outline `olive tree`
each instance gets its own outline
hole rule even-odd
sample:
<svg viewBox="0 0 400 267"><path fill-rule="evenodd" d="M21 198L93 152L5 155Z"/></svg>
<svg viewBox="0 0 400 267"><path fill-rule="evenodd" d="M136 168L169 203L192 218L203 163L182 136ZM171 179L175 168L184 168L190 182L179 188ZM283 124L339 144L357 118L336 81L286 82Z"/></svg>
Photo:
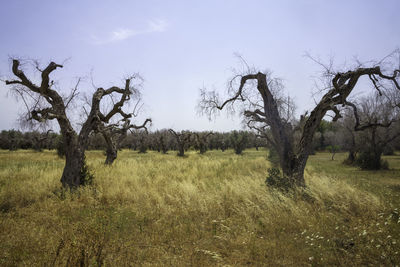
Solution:
<svg viewBox="0 0 400 267"><path fill-rule="evenodd" d="M138 81L136 84L131 84L129 99L128 98L129 102L124 105L126 111L131 109L132 112L127 113L123 112L118 113L114 116L113 121L107 124L100 124L96 130L101 133L105 141L106 145L106 156L105 165L111 165L117 157L118 150L119 150L122 143L127 136L127 132L132 130L145 129L147 133L146 124L153 122L149 117L144 121L142 125L136 125L132 123L132 119L138 116L143 106L141 89L143 80L139 74L134 74L131 79L134 79ZM115 101L110 94L109 103L105 104L104 107L111 106ZM133 106L129 108L129 104L132 104Z"/></svg>
<svg viewBox="0 0 400 267"><path fill-rule="evenodd" d="M175 132L173 129L169 129L169 132L174 136L177 143L178 153L177 155L183 158L185 150L190 143L192 134L188 131Z"/></svg>
<svg viewBox="0 0 400 267"><path fill-rule="evenodd" d="M280 103L280 98L275 96L283 89L282 82L273 77L271 73L251 70L235 76L228 84L228 96L222 101L217 91L200 90L199 110L210 118L219 111L228 107L230 112L234 112L234 108L240 106L241 114L253 123L270 128L271 135L268 140L277 152L279 159L279 164L283 174L279 179L284 186L305 186L304 170L313 145L313 137L323 118L331 111L334 115L333 120L340 118L339 107L352 104L348 99L361 77L368 77L375 90L382 91L390 83L400 91L399 81L400 68L383 69L380 62L369 67L358 66L344 71L334 71L330 68L326 68L324 75L324 80L329 82L326 89L322 92L322 96L312 111L307 115L302 116L297 126L288 121ZM299 131L300 137L295 143L294 132Z"/></svg>
<svg viewBox="0 0 400 267"><path fill-rule="evenodd" d="M117 157L118 150L120 149L121 144L124 140L126 138L128 130L135 129L147 129L146 124L151 122L151 119L146 119L143 124L138 126L131 123L130 118L125 118L117 123L104 126L100 124L99 131L103 136L106 143L106 157L105 164L110 165L114 162Z"/></svg>
<svg viewBox="0 0 400 267"><path fill-rule="evenodd" d="M85 151L88 145L90 133L109 123L116 114L120 114L124 117L130 117L130 115L125 113L122 109L125 103L129 101L131 93L131 82L132 78L126 78L124 87L113 86L106 89L101 87L96 89L91 98L90 105L86 118L83 122L78 133L74 128L71 120L67 114L67 109L72 101L77 95L79 80L69 96L64 96L55 88L54 83L50 76L55 70L64 67L54 62L50 62L43 70L36 64L36 70L40 75L39 83L35 83L32 78L29 78L26 71L21 67L21 62L17 59L12 59L12 73L16 77L5 81L6 85L12 86L12 90L21 98L27 109L26 121L46 122L52 120L56 120L60 128L63 147L65 151L65 164L61 179L62 187L75 188L88 183L88 171L85 162ZM114 95L116 100L106 114L100 110L101 103L104 97ZM116 99L118 95L120 99Z"/></svg>
<svg viewBox="0 0 400 267"><path fill-rule="evenodd" d="M397 106L400 102L396 104L395 99L390 99L383 97L379 97L379 94L375 94L360 100L358 107L352 103L352 107L355 114L355 119L356 121L354 129L356 132L360 132L360 138L363 144L357 157L356 162L362 169L371 169L378 170L386 167L381 158L382 154L390 145L390 143L400 137L400 132L397 125L400 120L400 114L399 109Z"/></svg>
<svg viewBox="0 0 400 267"><path fill-rule="evenodd" d="M203 154L207 151L208 147L208 138L215 133L211 132L195 132L194 135L196 138L196 146L199 150L200 155L201 154Z"/></svg>

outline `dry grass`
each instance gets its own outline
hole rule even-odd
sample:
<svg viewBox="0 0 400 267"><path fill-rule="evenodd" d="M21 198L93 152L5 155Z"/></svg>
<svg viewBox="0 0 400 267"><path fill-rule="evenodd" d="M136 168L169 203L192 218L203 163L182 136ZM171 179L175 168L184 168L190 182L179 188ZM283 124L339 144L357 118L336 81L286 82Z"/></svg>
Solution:
<svg viewBox="0 0 400 267"><path fill-rule="evenodd" d="M230 152L208 152L204 156L190 152L188 158L178 158L172 151L168 156L152 152L142 155L129 151L121 152L113 167L103 166L104 157L102 152L87 152L88 162L95 175L95 185L71 194L60 190L59 178L64 164L54 152L0 151L0 266L31 265L91 265L128 266L132 265L215 266L265 265L280 266L333 265L351 266L355 265L392 266L400 262L399 248L400 224L398 213L400 186L399 156L390 159L390 164L398 168L383 172L364 172L340 164L340 154L335 161L329 161L329 154L320 154L310 160L306 175L307 191L295 193L289 196L267 188L264 183L268 163L265 158L266 152L249 150L242 156L237 156Z"/></svg>

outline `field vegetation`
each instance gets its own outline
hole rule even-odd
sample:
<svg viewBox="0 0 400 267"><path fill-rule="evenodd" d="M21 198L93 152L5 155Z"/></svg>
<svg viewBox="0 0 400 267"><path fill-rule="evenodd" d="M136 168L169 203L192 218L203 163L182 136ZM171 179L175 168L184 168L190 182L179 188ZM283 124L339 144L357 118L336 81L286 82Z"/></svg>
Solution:
<svg viewBox="0 0 400 267"><path fill-rule="evenodd" d="M177 157L175 150L164 154L151 151L141 154L131 150L123 150L112 166L104 165L104 151L86 151L87 163L95 178L93 185L77 188L71 192L59 185L64 163L54 151L35 152L30 150L0 151L0 265L57 266L233 266L254 265L287 266L356 266L395 266L400 263L400 155L384 156L390 167L387 171L362 171L356 167L340 164L348 156L344 153L337 153L333 161L330 153L318 153L310 157L305 174L307 189L284 193L265 185L267 170L271 166L267 159L267 150L246 149L242 155L236 155L233 150L208 152L202 155L194 151L185 152L185 157Z"/></svg>

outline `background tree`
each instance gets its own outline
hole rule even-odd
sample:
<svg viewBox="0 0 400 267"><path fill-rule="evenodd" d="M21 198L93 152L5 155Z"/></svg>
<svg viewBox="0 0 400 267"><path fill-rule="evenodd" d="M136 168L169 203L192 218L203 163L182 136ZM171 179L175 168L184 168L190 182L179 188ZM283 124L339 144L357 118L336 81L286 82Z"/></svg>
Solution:
<svg viewBox="0 0 400 267"><path fill-rule="evenodd" d="M106 145L106 157L105 164L111 165L117 157L118 150L120 149L121 144L126 137L128 130L133 129L137 130L140 129L145 129L147 133L146 123L151 123L151 119L146 119L143 124L138 126L130 123L130 119L126 118L115 124L111 124L106 126L100 126L98 131L103 135Z"/></svg>
<svg viewBox="0 0 400 267"><path fill-rule="evenodd" d="M348 152L348 156L343 162L343 164L350 165L354 164L357 154L360 148L359 143L360 143L358 139L359 137L358 133L354 129L355 124L355 120L353 112L349 108L345 108L342 113L342 117L336 123L338 130L342 139L341 142L341 146L344 150Z"/></svg>
<svg viewBox="0 0 400 267"><path fill-rule="evenodd" d="M33 140L33 148L34 150L39 152L43 151L44 145L45 147L45 142L48 140L50 135L49 135L52 130L49 130L45 133L33 132L32 138Z"/></svg>
<svg viewBox="0 0 400 267"><path fill-rule="evenodd" d="M235 154L240 155L242 154L243 150L247 147L249 140L249 136L248 132L244 131L233 131L230 135L230 143L232 146L235 152Z"/></svg>
<svg viewBox="0 0 400 267"><path fill-rule="evenodd" d="M169 129L169 132L174 136L177 143L178 154L177 155L181 157L185 156L184 155L185 150L189 145L191 141L191 138L192 134L188 131L175 132L173 129Z"/></svg>
<svg viewBox="0 0 400 267"><path fill-rule="evenodd" d="M171 149L172 143L172 137L169 131L165 130L162 130L158 132L157 139L157 144L159 148L160 151L164 154L165 154Z"/></svg>
<svg viewBox="0 0 400 267"><path fill-rule="evenodd" d="M136 131L138 141L138 145L139 153L146 153L149 146L149 141L150 139L147 131L145 127L145 130L140 130Z"/></svg>
<svg viewBox="0 0 400 267"><path fill-rule="evenodd" d="M208 138L215 133L211 132L195 132L194 135L196 138L196 146L199 151L200 154L204 154L208 149Z"/></svg>
<svg viewBox="0 0 400 267"><path fill-rule="evenodd" d="M145 129L147 134L146 124L151 123L151 118L147 118L142 125L136 125L132 123L132 119L138 116L143 106L142 95L141 91L143 79L139 74L136 74L131 77L138 81L136 84L131 84L129 99L129 103L125 104L127 110L128 108L128 104L133 103L132 112L128 113L122 112L115 115L112 122L102 125L101 123L99 127L95 130L101 133L105 141L106 147L106 157L105 164L111 165L117 157L118 151L123 141L127 136L127 132L132 130ZM114 103L114 99L110 97L109 101L113 104Z"/></svg>
<svg viewBox="0 0 400 267"><path fill-rule="evenodd" d="M360 131L360 136L362 144L360 153L357 158L356 163L363 169L372 169L377 170L383 168L388 168L387 164L382 161L381 157L384 151L388 149L391 142L400 137L400 132L396 126L397 123L400 119L400 115L399 111L395 106L396 104L384 97L379 97L379 93L362 99L358 109L356 105L353 106L356 120L355 127L354 126L355 131Z"/></svg>
<svg viewBox="0 0 400 267"><path fill-rule="evenodd" d="M131 78L126 79L124 88L113 86L107 89L99 88L93 93L90 105L90 110L78 134L74 129L70 119L67 115L67 109L72 101L76 96L80 80L79 79L69 96L64 97L54 88L54 82L50 78L50 74L58 68L62 68L62 65L51 62L43 69L36 63L36 69L40 74L41 79L39 85L35 84L32 80L28 78L25 72L21 67L20 59L12 59L12 72L16 78L8 80L5 83L12 86L12 91L21 98L27 109L25 120L30 122L37 121L42 123L52 120L56 120L61 130L62 140L65 152L65 165L61 179L61 183L65 187L73 188L87 184L91 177L88 173L87 167L85 161L85 151L88 145L90 133L101 125L107 124L116 114L127 115L122 109L123 105L128 101L131 93ZM120 99L114 103L106 113L100 112L100 105L103 98L111 95L119 95Z"/></svg>
<svg viewBox="0 0 400 267"><path fill-rule="evenodd" d="M326 67L323 74L326 87L321 98L308 116L304 116L300 121L301 127L294 127L290 121L286 119L285 105L280 104L279 92L284 88L280 79L273 78L272 74L267 72L263 73L248 69L246 73L237 75L229 82L228 91L229 95L225 101L221 101L218 92L201 89L200 94L199 110L210 118L217 112L227 107L230 112L235 112L235 106L240 106L242 115L255 124L269 127L272 136L269 141L274 147L278 154L283 176L279 178L282 182L278 186L292 187L297 186L305 186L304 175L304 170L312 148L314 134L328 111L335 114L334 121L340 117L338 107L352 104L347 99L362 76L369 78L375 88L380 91L386 88L388 83L400 90L398 80L400 69L392 69L384 72L381 61L371 67L364 67L359 65L345 72L341 71L333 71L332 67ZM300 133L300 139L295 144L294 133L297 129ZM385 57L386 60L394 57Z"/></svg>

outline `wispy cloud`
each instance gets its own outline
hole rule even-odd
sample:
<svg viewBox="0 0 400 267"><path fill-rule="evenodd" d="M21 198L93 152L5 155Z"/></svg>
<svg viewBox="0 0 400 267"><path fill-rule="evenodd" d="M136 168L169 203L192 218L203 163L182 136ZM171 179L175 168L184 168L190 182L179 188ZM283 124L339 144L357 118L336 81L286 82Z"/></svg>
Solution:
<svg viewBox="0 0 400 267"><path fill-rule="evenodd" d="M166 31L167 27L168 27L168 23L166 21L159 19L155 20L152 20L148 21L148 32L162 32Z"/></svg>
<svg viewBox="0 0 400 267"><path fill-rule="evenodd" d="M118 28L102 37L95 35L90 36L93 44L99 45L118 42L126 40L134 36L153 33L158 32L164 32L168 29L168 24L165 20L159 19L148 20L146 28L145 29L139 30L135 30L128 28Z"/></svg>

